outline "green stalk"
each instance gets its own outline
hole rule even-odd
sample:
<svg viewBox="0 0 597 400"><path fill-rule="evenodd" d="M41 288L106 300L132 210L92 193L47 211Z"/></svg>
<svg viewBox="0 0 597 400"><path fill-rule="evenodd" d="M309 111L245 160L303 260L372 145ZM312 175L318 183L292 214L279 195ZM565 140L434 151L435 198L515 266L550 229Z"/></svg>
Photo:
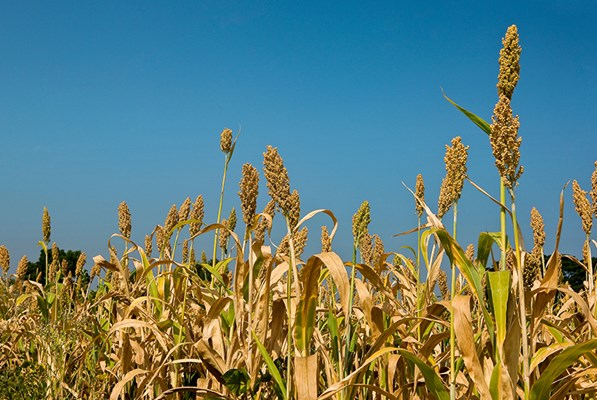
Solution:
<svg viewBox="0 0 597 400"><path fill-rule="evenodd" d="M295 255L294 242L292 236L292 232L288 218L286 217L287 232L289 239L290 257L287 274L287 291L288 323L287 340L288 346L287 369L287 382L286 387L287 393L287 399L291 399L292 379L291 366L292 368L293 339L292 331L291 304L292 279L294 274Z"/></svg>
<svg viewBox="0 0 597 400"><path fill-rule="evenodd" d="M450 315L450 399L453 400L456 398L455 373L455 340L454 317L453 300L456 294L456 270L454 264L451 262L451 289L450 306L451 310ZM457 235L457 207L458 203L456 200L453 204L453 237L456 242Z"/></svg>
<svg viewBox="0 0 597 400"><path fill-rule="evenodd" d="M350 284L349 298L348 311L349 312L348 319L346 322L347 326L346 346L345 353L345 359L346 363L345 367L348 374L349 372L349 365L348 361L350 353L350 346L352 339L352 326L350 322L350 318L352 314L352 311L354 299L355 275L356 275L356 262L357 244L355 239L355 243L353 247L352 266Z"/></svg>
<svg viewBox="0 0 597 400"><path fill-rule="evenodd" d="M219 224L221 220L221 215L223 204L224 193L227 173L228 166L231 156L230 152L225 155L225 161L222 180L221 185L221 189L218 209L217 220L216 224ZM216 262L217 248L217 244L220 231L218 227L215 231L213 243L213 247L212 268L216 269L215 268Z"/></svg>
<svg viewBox="0 0 597 400"><path fill-rule="evenodd" d="M523 372L523 376L525 399L529 398L530 390L529 363L528 344L528 336L526 316L526 310L523 280L523 268L521 260L521 254L519 244L518 226L517 222L515 202L515 197L512 190L511 194L513 227L515 243L515 250L517 263L518 281L518 292L520 315L520 320L522 333Z"/></svg>
<svg viewBox="0 0 597 400"><path fill-rule="evenodd" d="M503 178L500 178L500 202L502 205L500 209L501 243L501 249L500 270L504 270L507 268L506 263L506 211L505 207L506 201L506 190Z"/></svg>

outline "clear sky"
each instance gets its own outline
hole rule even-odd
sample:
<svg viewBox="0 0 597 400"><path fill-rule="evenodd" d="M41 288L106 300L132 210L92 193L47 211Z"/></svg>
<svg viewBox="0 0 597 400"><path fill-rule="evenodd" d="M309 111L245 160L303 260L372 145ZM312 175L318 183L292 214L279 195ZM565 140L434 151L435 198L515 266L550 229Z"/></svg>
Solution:
<svg viewBox="0 0 597 400"><path fill-rule="evenodd" d="M380 234L388 251L413 243L412 237L392 237L417 225L413 199L401 182L413 187L418 172L425 177L428 203L435 209L443 170L444 145L458 134L469 147L469 177L497 197L498 178L487 137L443 99L440 90L489 121L496 99L497 58L507 26L517 24L522 44L521 79L511 103L521 122L523 176L517 190L519 214L527 242L533 241L528 224L530 207L536 206L546 219L548 253L553 250L560 191L567 180L576 179L587 190L597 153L595 120L597 105L597 1L456 2L438 1L387 2L87 1L0 1L0 180L0 243L10 248L13 272L21 255L38 260L42 210L47 205L52 217L52 238L62 249L78 249L107 256L107 240L117 229L117 205L126 199L133 216L133 240L141 242L157 223L162 224L170 205L202 193L206 199L206 221L215 222L223 160L218 135L225 126L242 131L230 169L224 213L236 204L241 165L249 161L262 170L262 154L268 144L278 147L289 171L292 186L300 191L304 212L319 208L331 208L341 222L334 249L349 258L351 217L365 198L372 206L371 232ZM458 207L462 245L475 241L479 232L499 230L499 210L468 184ZM580 255L583 234L567 188L562 251ZM319 241L319 227L328 220L318 216L309 225L313 250ZM263 175L259 209L268 201Z"/></svg>

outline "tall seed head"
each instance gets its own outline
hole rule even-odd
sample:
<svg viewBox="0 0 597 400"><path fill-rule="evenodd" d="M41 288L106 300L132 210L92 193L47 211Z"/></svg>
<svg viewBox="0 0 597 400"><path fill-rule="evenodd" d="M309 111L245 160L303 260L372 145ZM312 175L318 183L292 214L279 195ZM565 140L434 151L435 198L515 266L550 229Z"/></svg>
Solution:
<svg viewBox="0 0 597 400"><path fill-rule="evenodd" d="M223 252L224 253L228 252L227 251L227 245L230 234L229 230L227 229L220 229L220 233L218 238L219 240L219 245ZM225 226L225 227L229 228L229 221L228 219L224 219L221 221L221 225Z"/></svg>
<svg viewBox="0 0 597 400"><path fill-rule="evenodd" d="M294 242L295 252L296 257L300 257L304 250L306 246L308 237L308 231L307 227L303 227L301 230L295 233L293 238Z"/></svg>
<svg viewBox="0 0 597 400"><path fill-rule="evenodd" d="M597 217L597 162L596 160L594 164L595 168L592 174L591 183L591 190L590 194L592 203L592 212L596 219Z"/></svg>
<svg viewBox="0 0 597 400"><path fill-rule="evenodd" d="M360 243L360 239L364 234L368 232L368 226L371 221L370 212L370 207L368 201L365 200L360 206L356 213L353 215L352 222L352 230L355 243L358 244Z"/></svg>
<svg viewBox="0 0 597 400"><path fill-rule="evenodd" d="M47 207L44 207L42 218L42 229L43 241L47 243L49 243L51 234L51 220Z"/></svg>
<svg viewBox="0 0 597 400"><path fill-rule="evenodd" d="M424 209L423 205L424 201L424 194L425 190L424 181L422 176L423 175L419 173L416 178L415 192L416 196L415 203L415 207L418 217L422 216Z"/></svg>
<svg viewBox="0 0 597 400"><path fill-rule="evenodd" d="M221 150L222 152L227 154L231 152L232 146L232 132L233 131L228 128L226 128L221 132L220 137L220 144Z"/></svg>
<svg viewBox="0 0 597 400"><path fill-rule="evenodd" d="M271 222L266 218L261 217L255 229L255 239L259 242L264 242L265 238L265 231L271 228ZM268 203L263 211L263 213L271 216L273 223L273 218L275 214L275 202L272 198Z"/></svg>
<svg viewBox="0 0 597 400"><path fill-rule="evenodd" d="M321 238L322 252L331 252L332 250L332 243L328 230L326 226L322 226L321 229Z"/></svg>
<svg viewBox="0 0 597 400"><path fill-rule="evenodd" d="M276 148L267 145L266 153L263 153L264 159L264 173L269 194L278 206L282 209L284 214L288 216L288 200L290 196L290 184L287 170L284 166L283 161Z"/></svg>
<svg viewBox="0 0 597 400"><path fill-rule="evenodd" d="M28 258L24 255L19 262L17 267L17 271L16 275L18 280L22 281L25 277L27 273L28 267L29 261L28 263Z"/></svg>
<svg viewBox="0 0 597 400"><path fill-rule="evenodd" d="M440 269L438 276L438 284L442 298L442 300L449 300L450 293L449 290L446 272L442 269Z"/></svg>
<svg viewBox="0 0 597 400"><path fill-rule="evenodd" d="M78 277L80 277L82 273L84 266L86 263L86 261L87 257L85 252L82 252L79 256L77 260L76 265L75 275Z"/></svg>
<svg viewBox="0 0 597 400"><path fill-rule="evenodd" d="M178 222L178 214L176 206L176 204L173 204L170 209L165 220L164 229L164 233L166 236L166 240L169 240L172 231Z"/></svg>
<svg viewBox="0 0 597 400"><path fill-rule="evenodd" d="M475 253L475 249L474 244L470 243L467 247L465 251L465 256L472 262L474 262Z"/></svg>
<svg viewBox="0 0 597 400"><path fill-rule="evenodd" d="M298 191L294 190L289 197L287 203L287 214L289 221L290 227L293 228L298 224L300 217L300 197Z"/></svg>
<svg viewBox="0 0 597 400"><path fill-rule="evenodd" d="M519 45L519 38L516 25L513 25L508 28L505 36L502 40L503 47L500 51L499 64L500 68L499 70L497 87L498 91L498 96L506 96L509 100L511 98L520 76L520 60L521 48Z"/></svg>
<svg viewBox="0 0 597 400"><path fill-rule="evenodd" d="M371 265L373 262L373 253L372 236L368 232L364 232L360 237L360 246L361 256L364 264Z"/></svg>
<svg viewBox="0 0 597 400"><path fill-rule="evenodd" d="M523 172L523 167L519 166L520 152L520 146L523 138L518 137L519 121L518 116L514 117L512 111L508 97L502 95L495 107L491 127L490 142L498 171L503 180L506 187L512 189L516 186L518 180Z"/></svg>
<svg viewBox="0 0 597 400"><path fill-rule="evenodd" d="M228 219L228 222L227 227L230 231L234 231L236 229L237 219L236 211L234 207L233 207L230 212Z"/></svg>
<svg viewBox="0 0 597 400"><path fill-rule="evenodd" d="M536 248L539 252L544 246L546 238L544 222L543 218L537 209L534 206L531 210L530 226L531 226L533 234L533 241L534 245L533 252L534 254Z"/></svg>
<svg viewBox="0 0 597 400"><path fill-rule="evenodd" d="M178 222L182 222L187 220L189 218L191 206L191 201L190 197L187 197L181 205L178 212Z"/></svg>
<svg viewBox="0 0 597 400"><path fill-rule="evenodd" d="M122 201L118 207L119 229L122 235L128 239L130 239L131 231L131 216L128 205L125 201Z"/></svg>
<svg viewBox="0 0 597 400"><path fill-rule="evenodd" d="M383 242L377 234L373 236L373 250L372 263L373 265L377 265L385 251Z"/></svg>
<svg viewBox="0 0 597 400"><path fill-rule="evenodd" d="M592 228L592 211L591 206L587 197L586 196L587 192L583 190L575 179L572 184L573 192L573 201L575 205L575 209L577 213L581 218L582 222L583 231L588 235L590 235Z"/></svg>
<svg viewBox="0 0 597 400"><path fill-rule="evenodd" d="M189 251L188 240L185 239L183 242L182 253L182 263L186 263L188 260Z"/></svg>
<svg viewBox="0 0 597 400"><path fill-rule="evenodd" d="M152 236L146 234L144 244L145 248L145 252L148 258L151 258L152 248Z"/></svg>
<svg viewBox="0 0 597 400"><path fill-rule="evenodd" d="M203 221L204 215L204 203L202 195L199 195L196 199L194 203L190 214L190 218L197 221L190 223L189 231L191 236L196 235L200 230Z"/></svg>
<svg viewBox="0 0 597 400"><path fill-rule="evenodd" d="M467 176L467 168L466 164L468 157L468 152L469 146L464 146L461 141L461 137L457 136L451 140L452 146L446 145L446 151L444 159L446 172L446 175L442 182L438 204L438 217L442 218L452 205L461 197L464 181Z"/></svg>
<svg viewBox="0 0 597 400"><path fill-rule="evenodd" d="M8 249L6 246L2 245L1 247L0 245L0 266L3 274L6 275L10 267L10 254Z"/></svg>
<svg viewBox="0 0 597 400"><path fill-rule="evenodd" d="M249 163L245 163L242 168L242 177L239 186L240 186L240 190L238 194L240 198L243 218L244 223L246 224L249 231L252 228L253 218L256 212L259 183L259 174L256 168Z"/></svg>

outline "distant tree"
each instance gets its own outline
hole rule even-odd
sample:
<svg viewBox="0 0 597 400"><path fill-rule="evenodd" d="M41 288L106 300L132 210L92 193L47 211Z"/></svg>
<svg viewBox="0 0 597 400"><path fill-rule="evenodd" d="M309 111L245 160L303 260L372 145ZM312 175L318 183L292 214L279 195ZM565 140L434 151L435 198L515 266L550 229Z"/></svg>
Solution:
<svg viewBox="0 0 597 400"><path fill-rule="evenodd" d="M40 255L37 262L29 262L26 278L27 279L36 281L44 285L46 284L46 256L43 250L40 250ZM61 265L62 261L66 260L68 266L67 269L67 273L70 272L74 277L76 270L76 264L79 257L82 252L79 250L68 250L66 251L59 249L58 265ZM84 286L89 282L89 273L84 269L82 273L82 282ZM53 262L51 249L48 249L48 265Z"/></svg>
<svg viewBox="0 0 597 400"><path fill-rule="evenodd" d="M575 262L567 257L562 257L562 275L563 281L568 283L574 291L578 292L583 289L583 284L587 277L586 270ZM593 269L595 270L595 266L597 263L597 257L593 257L592 260Z"/></svg>

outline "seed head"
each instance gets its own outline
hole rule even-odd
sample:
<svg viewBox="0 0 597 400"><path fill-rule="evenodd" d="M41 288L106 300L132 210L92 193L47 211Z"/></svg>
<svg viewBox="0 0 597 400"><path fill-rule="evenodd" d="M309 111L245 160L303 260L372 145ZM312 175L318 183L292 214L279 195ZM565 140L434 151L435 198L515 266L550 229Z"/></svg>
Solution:
<svg viewBox="0 0 597 400"><path fill-rule="evenodd" d="M295 252L296 257L300 257L304 250L306 246L308 237L308 231L307 227L303 227L302 229L294 234L294 239L293 237L294 242Z"/></svg>
<svg viewBox="0 0 597 400"><path fill-rule="evenodd" d="M27 256L23 256L19 262L17 268L17 279L21 281L24 280L28 270L28 264L29 264Z"/></svg>
<svg viewBox="0 0 597 400"><path fill-rule="evenodd" d="M442 300L449 300L449 295L450 297L449 291L446 272L444 270L440 269L438 276L438 284L442 298Z"/></svg>
<svg viewBox="0 0 597 400"><path fill-rule="evenodd" d="M91 281L97 276L99 276L101 269L101 268L98 264L94 264L91 270L90 277L90 281Z"/></svg>
<svg viewBox="0 0 597 400"><path fill-rule="evenodd" d="M269 194L276 204L281 209L285 215L288 215L288 200L290 196L290 184L287 170L284 166L283 161L276 148L267 145L266 153L263 153L264 159L264 173Z"/></svg>
<svg viewBox="0 0 597 400"><path fill-rule="evenodd" d="M82 273L84 266L86 263L86 261L87 257L85 252L82 252L79 256L77 262L76 261L76 266L75 275L78 277L80 277Z"/></svg>
<svg viewBox="0 0 597 400"><path fill-rule="evenodd" d="M44 242L49 243L51 234L51 219L47 208L45 206L44 208L42 218L42 230L43 238Z"/></svg>
<svg viewBox="0 0 597 400"><path fill-rule="evenodd" d="M520 152L520 146L523 138L518 137L519 121L518 116L513 117L510 101L507 96L502 95L495 107L491 127L490 141L497 169L507 188L514 189L518 180L523 172L523 167L519 166Z"/></svg>
<svg viewBox="0 0 597 400"><path fill-rule="evenodd" d="M543 218L537 209L534 206L531 210L530 226L531 226L533 234L533 241L534 245L533 252L534 254L536 249L540 250L544 246L546 238L544 222Z"/></svg>
<svg viewBox="0 0 597 400"><path fill-rule="evenodd" d="M585 265L590 265L589 260L590 262L590 244L589 240L585 240L583 246L583 257Z"/></svg>
<svg viewBox="0 0 597 400"><path fill-rule="evenodd" d="M256 211L259 181L259 174L256 168L249 163L245 163L242 168L242 177L239 186L240 186L240 190L238 194L240 198L243 218L248 230L251 230L254 216Z"/></svg>
<svg viewBox="0 0 597 400"><path fill-rule="evenodd" d="M261 217L255 229L255 237L256 241L263 243L265 239L265 231L271 229L271 223L268 219ZM275 202L272 198L268 203L263 211L263 214L267 214L271 217L273 223L273 218L275 214Z"/></svg>
<svg viewBox="0 0 597 400"><path fill-rule="evenodd" d="M541 261L539 257L532 253L525 255L525 262L523 270L523 280L525 288L528 290L532 289L533 284L538 277L541 265Z"/></svg>
<svg viewBox="0 0 597 400"><path fill-rule="evenodd" d="M377 265L385 252L384 246L383 242L380 237L377 234L373 236L373 248L372 263L375 267Z"/></svg>
<svg viewBox="0 0 597 400"><path fill-rule="evenodd" d="M227 253L227 245L230 234L229 230L227 229L220 229L219 236L219 245L223 252L223 253ZM229 220L224 218L221 222L222 225L228 228L229 226Z"/></svg>
<svg viewBox="0 0 597 400"><path fill-rule="evenodd" d="M468 245L465 251L465 256L472 262L474 261L475 249L474 245L472 243Z"/></svg>
<svg viewBox="0 0 597 400"><path fill-rule="evenodd" d="M368 232L364 232L360 237L360 247L362 260L364 264L371 265L373 262L373 253L372 236Z"/></svg>
<svg viewBox="0 0 597 400"><path fill-rule="evenodd" d="M6 246L2 245L1 247L0 245L0 266L3 274L6 275L10 267L10 254L8 249Z"/></svg>
<svg viewBox="0 0 597 400"><path fill-rule="evenodd" d="M165 238L164 229L163 227L158 225L155 229L156 242L158 249L158 250L161 254L165 250L167 239Z"/></svg>
<svg viewBox="0 0 597 400"><path fill-rule="evenodd" d="M178 222L178 214L176 206L176 204L173 204L170 209L165 220L164 229L165 236L166 235L170 235L172 231ZM169 239L169 236L166 238Z"/></svg>
<svg viewBox="0 0 597 400"><path fill-rule="evenodd" d="M508 28L505 36L502 40L503 47L500 51L499 64L500 68L498 76L498 81L497 86L498 92L498 96L506 96L509 100L511 98L520 76L520 60L521 48L519 45L519 38L516 25L513 25Z"/></svg>
<svg viewBox="0 0 597 400"><path fill-rule="evenodd" d="M151 258L152 248L152 236L146 234L144 243L145 249L145 251L148 258Z"/></svg>
<svg viewBox="0 0 597 400"><path fill-rule="evenodd" d="M597 162L596 160L594 164L595 168L592 174L591 183L591 190L590 194L592 203L592 212L596 219L597 217Z"/></svg>
<svg viewBox="0 0 597 400"><path fill-rule="evenodd" d="M332 243L328 230L326 226L322 226L321 229L321 238L322 252L331 252L332 250Z"/></svg>
<svg viewBox="0 0 597 400"><path fill-rule="evenodd" d="M196 199L194 203L190 214L190 218L197 221L190 223L189 231L191 236L196 235L200 230L203 221L204 215L204 202L201 194Z"/></svg>
<svg viewBox="0 0 597 400"><path fill-rule="evenodd" d="M181 205L178 214L178 222L182 222L187 220L189 218L191 206L191 201L190 197L187 197Z"/></svg>
<svg viewBox="0 0 597 400"><path fill-rule="evenodd" d="M236 228L237 221L237 217L236 212L234 207L233 207L230 212L228 219L228 222L227 227L230 231L234 231Z"/></svg>
<svg viewBox="0 0 597 400"><path fill-rule="evenodd" d="M451 140L452 146L446 146L446 151L444 159L445 163L446 175L442 182L438 204L438 217L442 217L461 196L464 180L467 176L467 169L466 164L468 156L468 152L469 146L464 146L461 141L461 138L458 136Z"/></svg>
<svg viewBox="0 0 597 400"><path fill-rule="evenodd" d="M422 216L424 209L423 205L424 201L424 196L425 188L423 179L422 174L419 173L416 178L415 192L416 196L415 203L415 207L418 217Z"/></svg>
<svg viewBox="0 0 597 400"><path fill-rule="evenodd" d="M287 214L289 222L291 228L294 228L298 224L300 217L300 197L298 191L294 190L291 194L288 199L287 206Z"/></svg>
<svg viewBox="0 0 597 400"><path fill-rule="evenodd" d="M360 239L364 234L368 232L368 226L371 221L370 212L370 207L368 201L365 200L361 205L357 211L353 216L352 221L352 230L355 243L358 244L360 243Z"/></svg>
<svg viewBox="0 0 597 400"><path fill-rule="evenodd" d="M131 215L127 203L124 201L119 204L118 209L119 225L119 229L122 235L128 239L130 239L131 231Z"/></svg>
<svg viewBox="0 0 597 400"><path fill-rule="evenodd" d="M592 227L592 211L591 206L587 197L586 198L587 191L582 190L580 186L576 180L572 181L573 195L573 201L575 205L575 209L577 213L580 217L582 221L582 225L584 232L588 235L590 235Z"/></svg>
<svg viewBox="0 0 597 400"><path fill-rule="evenodd" d="M67 276L68 272L69 274L68 267L68 261L65 259L64 258L61 262L61 268L62 276Z"/></svg>
<svg viewBox="0 0 597 400"><path fill-rule="evenodd" d="M232 146L232 132L229 128L225 128L221 133L220 138L220 144L221 150L222 152L227 154L231 152Z"/></svg>
<svg viewBox="0 0 597 400"><path fill-rule="evenodd" d="M185 263L188 261L189 249L188 242L189 241L185 239L183 243L182 252L182 262Z"/></svg>

